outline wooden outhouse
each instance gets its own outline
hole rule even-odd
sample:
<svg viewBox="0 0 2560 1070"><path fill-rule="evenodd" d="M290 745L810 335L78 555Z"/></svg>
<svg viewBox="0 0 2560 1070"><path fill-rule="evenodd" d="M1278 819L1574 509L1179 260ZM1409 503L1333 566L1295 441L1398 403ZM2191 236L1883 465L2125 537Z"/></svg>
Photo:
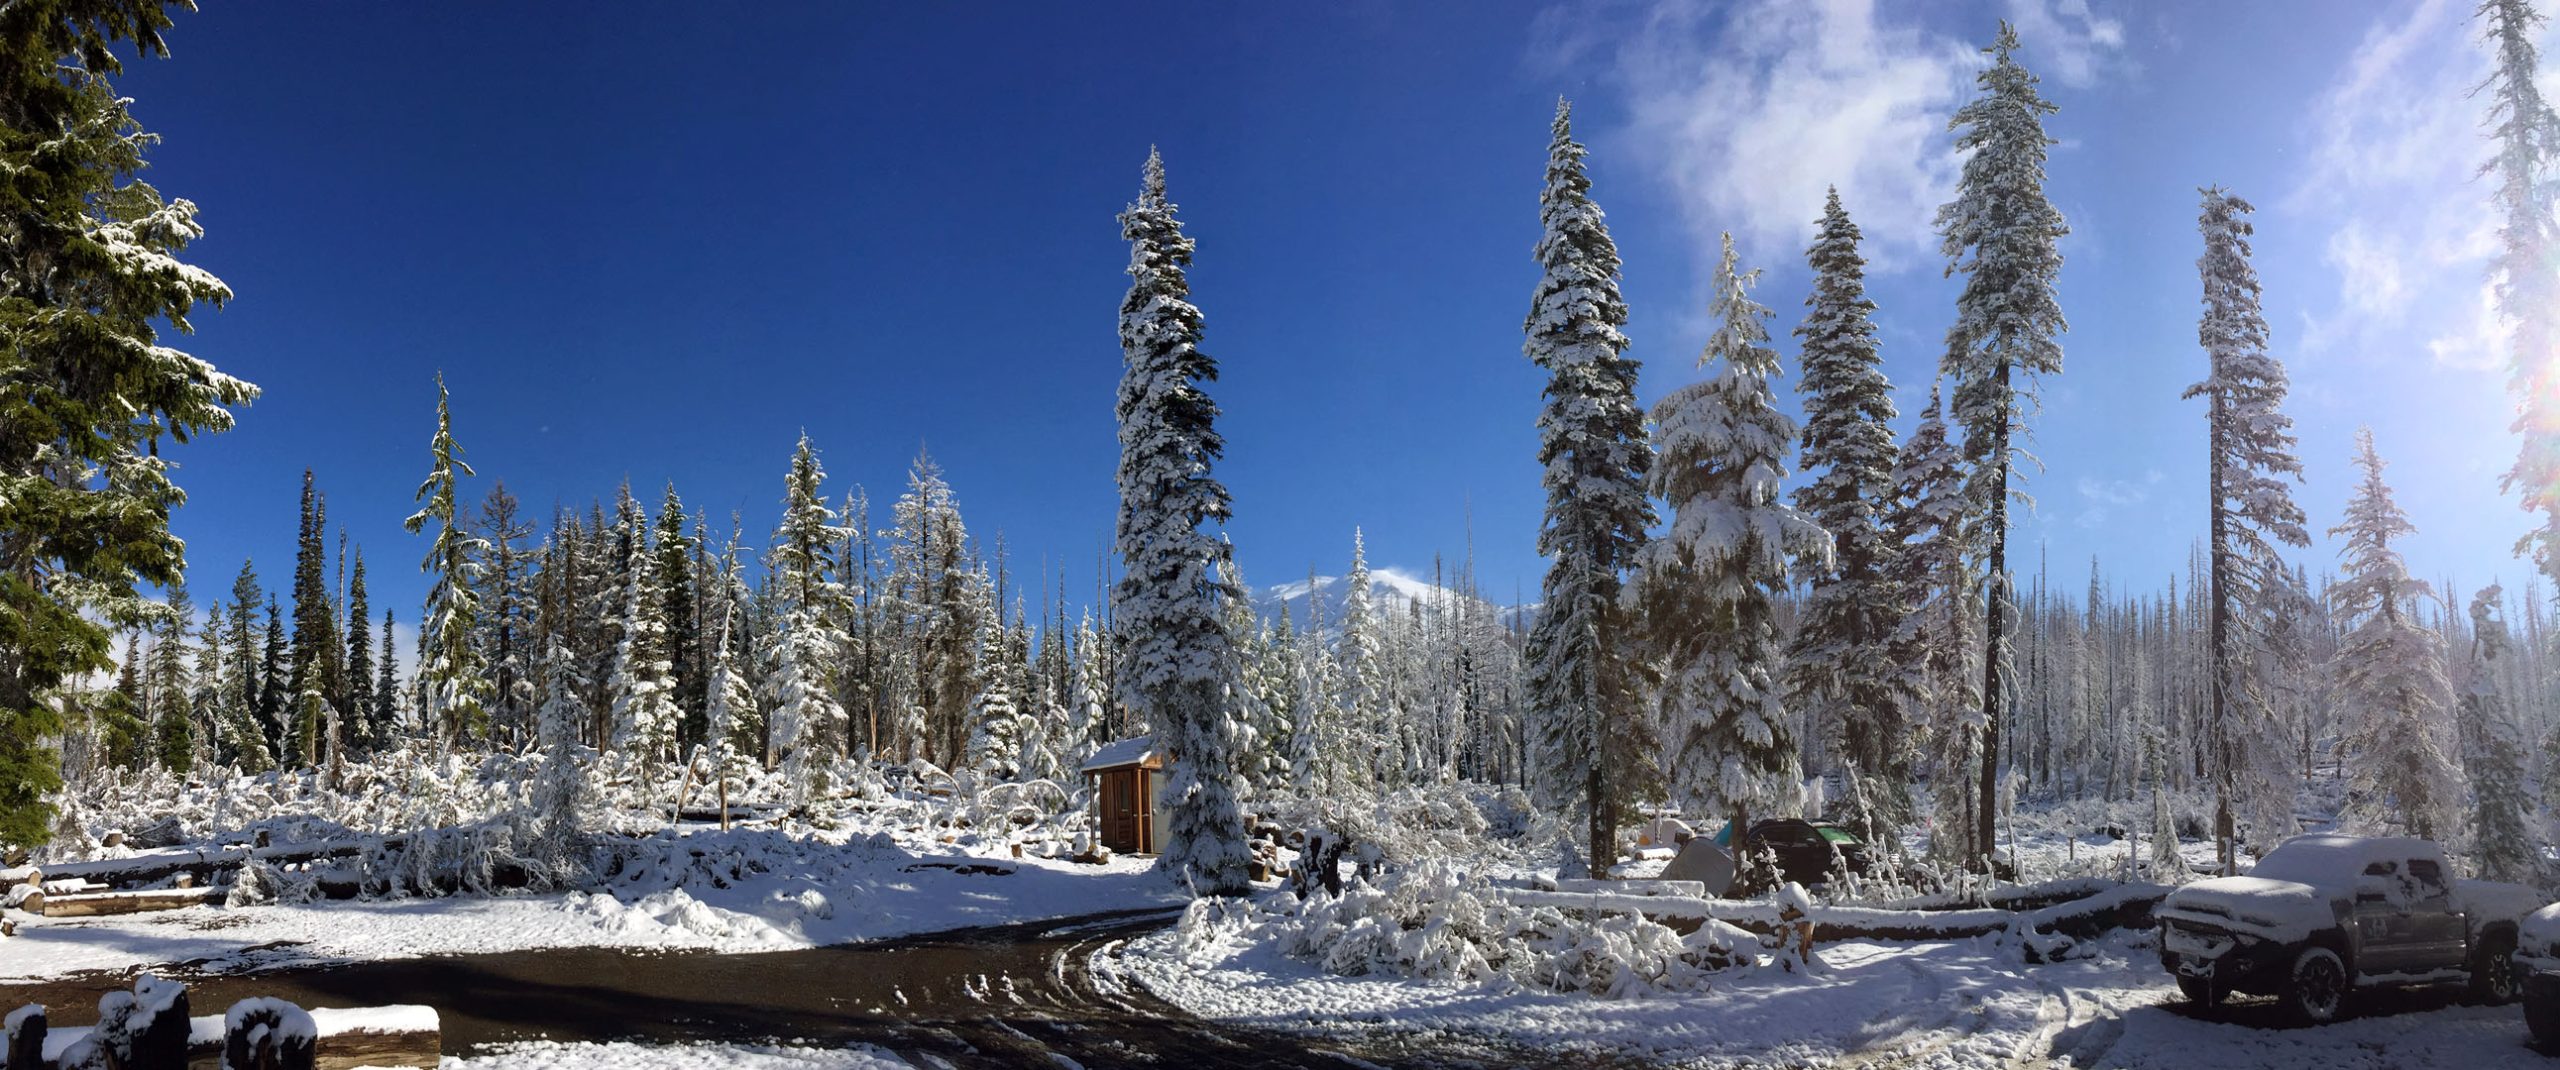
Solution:
<svg viewBox="0 0 2560 1070"><path fill-rule="evenodd" d="M1099 842L1117 853L1152 854L1158 850L1157 836L1164 823L1156 796L1164 775L1164 761L1147 736L1139 736L1107 744L1081 765L1080 771L1093 782L1094 816Z"/></svg>

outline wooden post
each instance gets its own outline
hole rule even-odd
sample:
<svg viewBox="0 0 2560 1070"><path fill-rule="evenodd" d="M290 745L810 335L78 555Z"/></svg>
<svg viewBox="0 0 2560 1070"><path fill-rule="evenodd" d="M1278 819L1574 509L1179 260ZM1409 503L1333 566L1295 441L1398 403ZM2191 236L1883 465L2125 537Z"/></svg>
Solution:
<svg viewBox="0 0 2560 1070"><path fill-rule="evenodd" d="M43 1070L43 1055L47 1033L46 1009L42 1005L30 1004L9 1014L6 1019L6 1044L5 1061L0 1063L7 1070Z"/></svg>

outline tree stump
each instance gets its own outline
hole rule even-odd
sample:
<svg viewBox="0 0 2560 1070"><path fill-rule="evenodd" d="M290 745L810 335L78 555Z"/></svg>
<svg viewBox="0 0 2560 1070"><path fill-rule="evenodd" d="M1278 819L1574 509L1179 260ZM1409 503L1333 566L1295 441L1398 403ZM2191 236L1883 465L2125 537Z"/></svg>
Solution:
<svg viewBox="0 0 2560 1070"><path fill-rule="evenodd" d="M231 1070L315 1070L317 1027L309 1013L291 1003L273 998L252 998L235 1003L226 1015L223 1065Z"/></svg>

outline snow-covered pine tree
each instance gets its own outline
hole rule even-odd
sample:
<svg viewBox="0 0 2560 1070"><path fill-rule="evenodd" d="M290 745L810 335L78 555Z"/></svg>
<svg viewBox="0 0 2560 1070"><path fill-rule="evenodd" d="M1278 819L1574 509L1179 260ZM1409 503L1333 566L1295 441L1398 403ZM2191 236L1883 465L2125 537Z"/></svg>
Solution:
<svg viewBox="0 0 2560 1070"><path fill-rule="evenodd" d="M1288 734L1275 723L1274 701L1278 685L1268 673L1270 630L1259 618L1252 600L1249 596L1227 599L1221 607L1226 630L1238 647L1238 679L1236 693L1245 723L1239 738L1235 764L1249 795L1262 796L1286 782L1287 770L1283 750ZM1251 590L1233 559L1231 544L1220 566L1220 580L1231 590L1247 593Z"/></svg>
<svg viewBox="0 0 2560 1070"><path fill-rule="evenodd" d="M911 701L896 704L889 744L902 759L923 758L948 767L961 763L971 726L969 708L980 686L979 640L991 613L956 496L930 455L921 449L909 470L907 491L893 505L888 596L909 680L905 690Z"/></svg>
<svg viewBox="0 0 2560 1070"><path fill-rule="evenodd" d="M1087 609L1080 621L1074 638L1073 685L1069 698L1070 744L1061 752L1070 770L1077 770L1106 742L1107 722L1106 694L1109 684L1098 654L1099 639L1095 630L1091 610Z"/></svg>
<svg viewBox="0 0 2560 1070"><path fill-rule="evenodd" d="M786 481L783 516L773 535L765 562L779 612L766 654L772 747L782 755L788 781L801 802L828 791L825 767L837 753L847 716L836 701L830 674L848 640L835 625L834 603L842 591L830 573L829 549L836 538L834 518L819 490L824 474L807 436L800 436Z"/></svg>
<svg viewBox="0 0 2560 1070"><path fill-rule="evenodd" d="M57 754L47 741L61 726L51 699L65 683L110 666L111 623L137 619L143 605L137 584L166 585L184 571L183 544L168 532L168 515L183 499L156 444L226 430L257 388L163 342L159 325L187 334L197 304L225 304L232 293L218 278L176 258L202 231L189 200L166 201L138 176L154 138L142 129L109 79L122 71L112 44L127 41L143 56L165 56L166 4L141 0L35 0L0 7L0 199L10 204L0 275L0 348L7 386L0 395L0 475L9 518L0 527L0 618L9 621L8 655L0 658L0 842L40 844L50 836L53 808L44 798L60 781Z"/></svg>
<svg viewBox="0 0 2560 1070"><path fill-rule="evenodd" d="M532 798L536 848L532 856L547 865L553 878L565 875L571 867L571 850L582 827L581 813L588 791L587 776L578 755L580 731L591 715L584 707L585 684L581 660L567 647L565 636L556 633L547 638L537 670L543 682L542 698L535 711L537 739L542 749L543 764Z"/></svg>
<svg viewBox="0 0 2560 1070"><path fill-rule="evenodd" d="M1182 233L1176 205L1167 197L1161 156L1151 150L1139 198L1118 219L1131 248L1131 286L1121 307L1119 330L1126 365L1116 404L1121 454L1116 476L1120 499L1114 544L1123 566L1113 601L1117 696L1145 722L1169 766L1160 799L1170 816L1162 838L1160 867L1201 892L1225 894L1245 889L1250 858L1239 803L1236 761L1244 733L1239 704L1236 638L1227 633L1220 611L1223 600L1244 597L1217 575L1228 548L1201 525L1227 519L1231 500L1211 470L1224 445L1213 425L1218 409L1201 385L1216 378L1216 362L1198 348L1204 317L1189 297L1186 275L1196 243Z"/></svg>
<svg viewBox="0 0 2560 1070"><path fill-rule="evenodd" d="M519 515L519 502L501 480L495 480L481 505L478 528L489 548L483 557L480 638L491 678L488 716L493 727L509 740L539 735L532 722L539 699L531 686L532 661L543 653L527 643L525 634L528 612L526 586L528 563L521 545L534 531Z"/></svg>
<svg viewBox="0 0 2560 1070"><path fill-rule="evenodd" d="M1015 781L1023 778L1022 754L1034 731L1012 691L1012 685L1005 674L989 674L972 700L968 716L972 729L965 756L966 764L983 778L999 781Z"/></svg>
<svg viewBox="0 0 2560 1070"><path fill-rule="evenodd" d="M1698 363L1711 377L1674 390L1653 408L1656 453L1646 488L1672 511L1669 529L1639 550L1626 602L1640 613L1646 649L1666 673L1659 700L1669 756L1668 793L1674 804L1693 819L1730 818L1739 836L1753 815L1787 814L1801 801L1800 754L1776 679L1782 667L1776 612L1792 570L1829 568L1833 552L1830 534L1780 496L1795 423L1778 409L1770 379L1780 370L1763 321L1772 314L1747 294L1758 272L1742 273L1729 233L1711 283L1710 320L1716 324Z"/></svg>
<svg viewBox="0 0 2560 1070"><path fill-rule="evenodd" d="M690 535L682 502L671 481L665 488L649 565L663 628L658 652L667 663L669 701L677 719L669 742L678 748L688 748L703 742L707 733L705 718L706 693L699 612L693 560L700 552L699 542Z"/></svg>
<svg viewBox="0 0 2560 1070"><path fill-rule="evenodd" d="M2197 263L2204 290L2198 337L2208 359L2208 375L2181 396L2208 400L2209 632L2210 766L2215 774L2217 858L2225 873L2235 865L2239 808L2245 808L2259 846L2266 847L2292 831L2293 790L2286 734L2248 662L2262 650L2269 631L2272 600L2288 578L2276 545L2309 546L2303 515L2286 482L2302 478L2289 418L2281 409L2287 390L2286 370L2267 351L2268 328L2260 306L2261 285L2252 263L2253 205L2219 187L2203 189L2199 225L2205 248Z"/></svg>
<svg viewBox="0 0 2560 1070"><path fill-rule="evenodd" d="M372 713L375 666L372 626L363 557L359 548L350 554L351 573L346 600L346 634L343 657L346 701L342 711L347 730L347 743L352 752L362 756L380 746L386 741L377 735Z"/></svg>
<svg viewBox="0 0 2560 1070"><path fill-rule="evenodd" d="M402 712L395 640L395 617L392 610L386 608L382 623L371 714L375 741L384 743L394 738L401 728Z"/></svg>
<svg viewBox="0 0 2560 1070"><path fill-rule="evenodd" d="M1305 717L1304 681L1299 665L1299 641L1285 601L1276 622L1265 627L1256 644L1260 661L1260 672L1266 686L1265 713L1261 749L1265 756L1264 784L1274 790L1287 791L1301 786L1298 774L1300 727Z"/></svg>
<svg viewBox="0 0 2560 1070"><path fill-rule="evenodd" d="M1391 786L1380 779L1388 771L1387 753L1394 729L1391 697L1381 653L1381 626L1371 613L1372 575L1366 563L1362 531L1355 526L1352 562L1345 579L1341 629L1335 645L1336 677L1341 683L1336 693L1335 731L1324 749L1322 778L1334 793L1359 790L1376 791Z"/></svg>
<svg viewBox="0 0 2560 1070"><path fill-rule="evenodd" d="M1801 465L1813 477L1795 490L1794 504L1833 536L1833 568L1815 572L1804 598L1788 657L1788 704L1826 734L1838 732L1840 755L1863 781L1848 797L1866 801L1870 836L1881 842L1911 818L1910 684L1891 647L1902 626L1907 598L1893 581L1898 545L1888 524L1895 499L1894 469L1898 452L1890 422L1897 416L1877 348L1873 301L1865 295L1861 234L1833 188L1808 259L1815 275L1805 320L1798 328L1803 372L1796 389L1806 396Z"/></svg>
<svg viewBox="0 0 2560 1070"><path fill-rule="evenodd" d="M1891 587L1909 607L1893 643L1906 687L1923 714L1921 726L1928 740L1934 821L1930 849L1939 858L1966 863L1992 850L1989 841L1978 841L1979 782L1972 774L1982 752L1979 645L1970 604L1973 585L1966 546L1964 477L1957 448L1949 441L1940 385L1935 383L1912 435L1897 456L1894 475L1896 497L1889 524L1896 553Z"/></svg>
<svg viewBox="0 0 2560 1070"><path fill-rule="evenodd" d="M430 444L435 463L415 495L425 506L405 520L405 529L415 535L431 520L437 528L420 569L431 578L421 634L422 660L417 671L422 719L447 747L485 736L485 708L492 689L482 651L474 636L481 610L477 590L486 542L461 525L457 509L458 477L474 474L451 435L449 394L439 373L438 429Z"/></svg>
<svg viewBox="0 0 2560 1070"><path fill-rule="evenodd" d="M2437 635L2418 620L2417 603L2433 596L2427 584L2410 576L2391 540L2416 532L2393 500L2369 429L2358 429L2355 463L2360 477L2342 522L2328 533L2345 541L2341 553L2347 574L2331 589L2335 607L2352 628L2343 638L2334 661L2341 698L2354 721L2344 744L2354 757L2349 811L2362 825L2393 826L2423 838L2454 833L2463 785L2452 758L2454 729L2449 716L2450 685L2444 673Z"/></svg>
<svg viewBox="0 0 2560 1070"><path fill-rule="evenodd" d="M2518 493L2524 509L2542 514L2538 528L2519 539L2518 552L2529 554L2542 573L2560 583L2560 359L2555 359L2560 331L2553 305L2559 294L2550 259L2560 231L2549 186L2560 151L2560 116L2541 92L2536 37L2544 20L2528 0L2482 0L2476 8L2496 61L2492 75L2477 88L2490 94L2488 121L2499 150L2479 171L2497 178L2493 200L2499 215L2500 253L2493 267L2498 308L2509 327L2509 385L2519 408L2511 428L2523 439L2517 461L2502 479L2502 488Z"/></svg>
<svg viewBox="0 0 2560 1070"><path fill-rule="evenodd" d="M293 716L285 731L287 764L305 768L315 767L319 761L323 721L329 714L324 695L334 674L337 642L326 573L325 504L318 494L312 469L305 468L301 498L295 572L292 589L293 624L287 692Z"/></svg>
<svg viewBox="0 0 2560 1070"><path fill-rule="evenodd" d="M682 717L675 700L676 685L669 650L671 625L663 574L642 537L649 528L644 518L634 523L633 565L620 615L621 625L608 687L611 698L609 748L629 761L652 764L666 760L673 752Z"/></svg>
<svg viewBox="0 0 2560 1070"><path fill-rule="evenodd" d="M268 748L277 768L290 768L294 755L288 748L288 712L290 708L287 666L288 649L283 615L274 592L269 592L265 609L265 628L258 668L259 679L257 721L267 740Z"/></svg>
<svg viewBox="0 0 2560 1070"><path fill-rule="evenodd" d="M705 732L717 785L723 791L744 772L746 756L761 750L754 746L755 692L747 676L750 657L746 637L746 591L735 535L721 551L715 585L707 591L717 614L709 651L711 660L706 685Z"/></svg>
<svg viewBox="0 0 2560 1070"><path fill-rule="evenodd" d="M2471 851L2479 878L2533 884L2541 879L2538 842L2528 818L2533 808L2526 781L2524 738L2500 678L2512 651L2511 635L2502 615L2502 588L2494 583L2478 592L2468 608L2473 634L2468 678L2459 698L2458 711L2475 743L2464 758L2472 784Z"/></svg>
<svg viewBox="0 0 2560 1070"><path fill-rule="evenodd" d="M1537 794L1578 829L1590 871L1602 875L1616 862L1621 809L1647 794L1655 778L1658 744L1637 680L1630 623L1618 603L1623 575L1655 518L1643 484L1652 459L1635 393L1639 362L1625 356L1627 308L1618 290L1620 260L1600 209L1590 198L1584 147L1571 138L1569 102L1559 100L1540 202L1542 235L1535 252L1543 273L1524 324L1524 354L1550 375L1538 424L1546 504L1537 550L1551 562L1542 584L1542 608L1528 638L1527 673Z"/></svg>
<svg viewBox="0 0 2560 1070"><path fill-rule="evenodd" d="M2013 27L2004 19L1993 44L1983 51L1993 59L1975 78L1981 94L1958 110L1950 124L1964 158L1955 199L1940 207L1936 221L1951 274L1964 275L1955 324L1949 329L1942 372L1955 381L1950 415L1964 430L1969 548L1980 557L1986 609L1977 796L1986 802L1997 795L2004 717L2017 696L2010 648L2016 601L2007 562L2008 514L2025 413L2035 405L2038 378L2061 372L2063 354L2057 338L2067 327L2053 288L2062 262L2057 245L2069 228L2043 191L2048 146L2042 117L2058 109L2036 93L2037 78L2014 59L2019 43ZM1985 849L1994 839L1995 807L1977 807L1974 844Z"/></svg>
<svg viewBox="0 0 2560 1070"><path fill-rule="evenodd" d="M182 574L171 583L160 614L149 624L154 638L144 672L154 760L159 767L183 775L192 770L198 745L194 729L190 638L195 626L192 603Z"/></svg>
<svg viewBox="0 0 2560 1070"><path fill-rule="evenodd" d="M219 686L223 744L219 759L239 766L245 772L262 772L273 767L272 750L260 719L260 677L255 613L263 595L251 560L246 559L232 586L222 645L226 657Z"/></svg>

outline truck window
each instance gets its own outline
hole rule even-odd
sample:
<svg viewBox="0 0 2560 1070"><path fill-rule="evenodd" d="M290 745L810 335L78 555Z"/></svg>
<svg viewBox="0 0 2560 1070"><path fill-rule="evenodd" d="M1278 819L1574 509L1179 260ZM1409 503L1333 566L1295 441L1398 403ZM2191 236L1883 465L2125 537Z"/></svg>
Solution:
<svg viewBox="0 0 2560 1070"><path fill-rule="evenodd" d="M2427 859L2412 859L2407 864L2409 877L2414 885L2416 898L2429 899L2442 897L2449 892L2441 867L2434 861Z"/></svg>
<svg viewBox="0 0 2560 1070"><path fill-rule="evenodd" d="M2366 876L2386 877L2393 875L2397 864L2384 859L2384 861L2376 861L2368 865L2362 873Z"/></svg>

